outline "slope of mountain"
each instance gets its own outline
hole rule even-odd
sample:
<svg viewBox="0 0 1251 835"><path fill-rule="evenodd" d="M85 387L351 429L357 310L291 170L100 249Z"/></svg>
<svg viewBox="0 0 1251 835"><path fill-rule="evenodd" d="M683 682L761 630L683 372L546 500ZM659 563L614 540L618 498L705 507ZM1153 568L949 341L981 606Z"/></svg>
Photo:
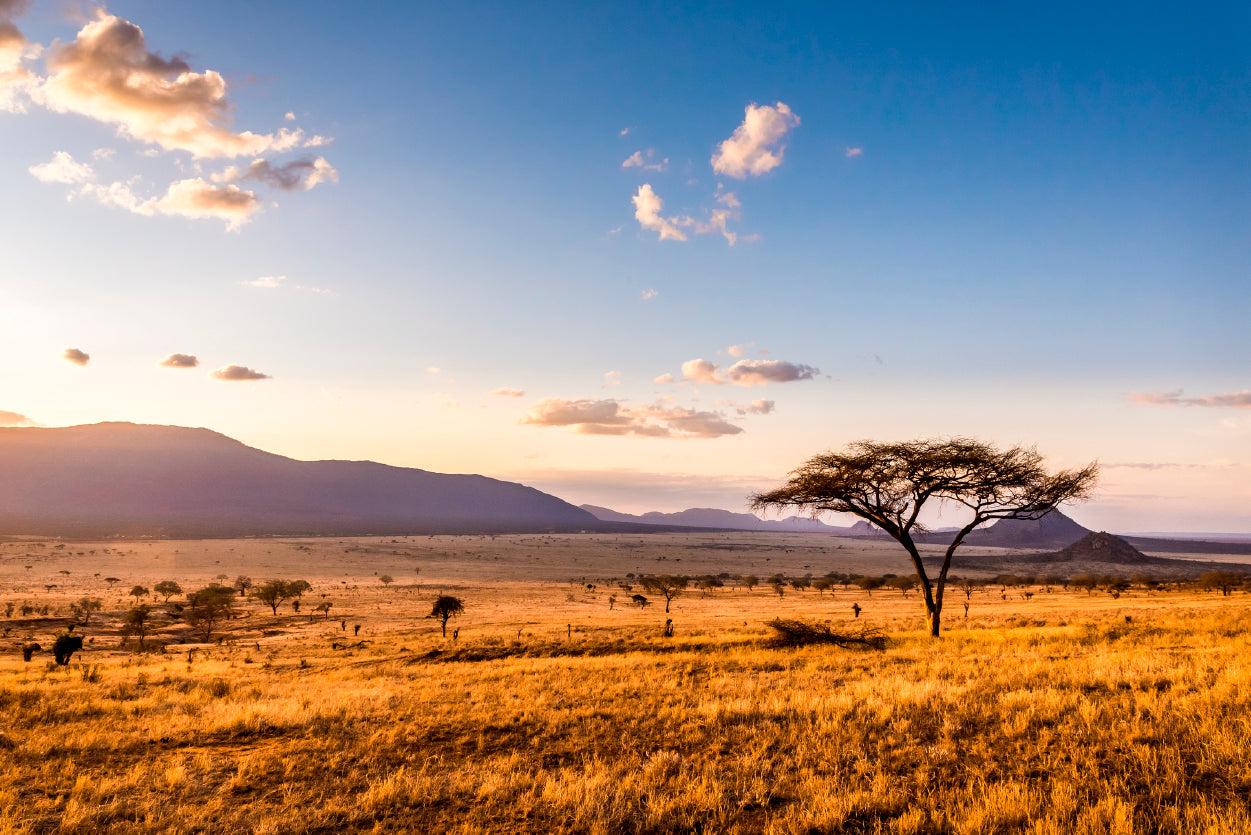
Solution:
<svg viewBox="0 0 1251 835"><path fill-rule="evenodd" d="M592 515L557 498L525 486L476 475L448 475L369 462L335 461L299 461L258 450L207 429L111 423L59 428L0 428L0 534L95 536L129 535L218 536L273 534L428 533L579 530L602 527Z"/></svg>
<svg viewBox="0 0 1251 835"><path fill-rule="evenodd" d="M965 540L965 544L972 545L1023 549L1047 548L1052 549L1064 548L1092 532L1057 510L1050 513L1037 520L1018 520L1008 519L1000 520L987 527L972 532ZM950 541L949 535L945 541Z"/></svg>
<svg viewBox="0 0 1251 835"><path fill-rule="evenodd" d="M1150 563L1151 559L1120 537L1104 532L1095 532L1088 535L1056 552L1051 558L1050 562L1091 562L1110 563L1120 565L1144 565Z"/></svg>
<svg viewBox="0 0 1251 835"><path fill-rule="evenodd" d="M750 513L737 513L725 510L708 508L693 508L674 513L650 512L639 515L625 514L606 508L585 504L580 507L602 521L730 530L753 531L800 532L820 532L838 535L844 535L849 529L827 525L819 520L796 516L778 520L764 520Z"/></svg>

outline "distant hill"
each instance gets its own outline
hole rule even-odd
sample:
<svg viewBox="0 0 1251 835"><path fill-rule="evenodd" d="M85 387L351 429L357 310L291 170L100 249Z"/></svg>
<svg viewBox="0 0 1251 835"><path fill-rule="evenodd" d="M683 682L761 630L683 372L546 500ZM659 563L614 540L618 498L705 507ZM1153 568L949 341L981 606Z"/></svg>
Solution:
<svg viewBox="0 0 1251 835"><path fill-rule="evenodd" d="M1145 565L1151 563L1152 559L1120 537L1104 532L1095 532L1060 550L1050 557L1050 562L1097 562L1121 565Z"/></svg>
<svg viewBox="0 0 1251 835"><path fill-rule="evenodd" d="M1024 549L1056 549L1063 548L1086 537L1091 531L1071 519L1057 509L1036 520L1022 520L1006 519L1000 520L985 528L975 530L964 540L964 544L971 545ZM949 535L945 541L950 541Z"/></svg>
<svg viewBox="0 0 1251 835"><path fill-rule="evenodd" d="M750 513L738 513L725 510L708 508L693 508L677 512L666 513L653 511L638 515L627 514L584 503L581 507L602 521L615 522L729 530L791 532L818 532L844 536L851 529L827 525L821 521L805 517L793 516L779 520L764 520Z"/></svg>
<svg viewBox="0 0 1251 835"><path fill-rule="evenodd" d="M0 428L0 534L87 536L146 535L190 537L280 534L425 533L571 531L605 528L588 512L530 487L476 475L448 475L369 462L295 460L255 449L211 430L123 423L103 423L63 428Z"/></svg>

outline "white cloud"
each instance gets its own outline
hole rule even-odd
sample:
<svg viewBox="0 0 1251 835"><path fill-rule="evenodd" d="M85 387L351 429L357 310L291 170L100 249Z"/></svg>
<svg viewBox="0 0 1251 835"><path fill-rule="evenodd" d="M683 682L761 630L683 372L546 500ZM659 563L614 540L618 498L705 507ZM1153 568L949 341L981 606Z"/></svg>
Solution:
<svg viewBox="0 0 1251 835"><path fill-rule="evenodd" d="M142 199L135 194L129 183L115 182L108 185L87 184L82 187L80 194L93 198L104 205L121 208L143 216L161 215L180 216L195 219L217 219L225 221L228 229L234 230L249 220L261 207L260 199L256 194L233 185L220 186L195 178L173 182L162 197Z"/></svg>
<svg viewBox="0 0 1251 835"><path fill-rule="evenodd" d="M284 114L284 120L289 121L294 121L296 118L295 112L289 111Z"/></svg>
<svg viewBox="0 0 1251 835"><path fill-rule="evenodd" d="M641 186L632 200L636 208L635 216L642 228L658 232L660 240L672 240L683 241L687 240L686 235L678 228L678 224L687 222L690 218L663 218L660 213L663 208L663 200L655 193L650 185L645 183Z"/></svg>
<svg viewBox="0 0 1251 835"><path fill-rule="evenodd" d="M263 276L255 279L242 281L239 283L246 286L269 289L278 288L288 279L284 274L280 276Z"/></svg>
<svg viewBox="0 0 1251 835"><path fill-rule="evenodd" d="M658 404L629 407L616 400L568 400L550 397L532 406L521 420L523 424L542 426L570 426L581 434L608 435L629 435L643 437L696 438L712 438L742 433L742 428L728 422L716 412L695 410Z"/></svg>
<svg viewBox="0 0 1251 835"><path fill-rule="evenodd" d="M738 238L738 234L727 229L727 223L732 218L737 219L729 209L712 210L709 221L696 221L695 226L696 234L704 234L712 232L718 232L726 238L730 246L734 246Z"/></svg>
<svg viewBox="0 0 1251 835"><path fill-rule="evenodd" d="M747 105L744 122L736 129L731 137L721 143L711 159L713 170L717 173L740 179L764 174L781 164L785 148L781 143L788 132L800 124L800 119L781 101L774 106Z"/></svg>
<svg viewBox="0 0 1251 835"><path fill-rule="evenodd" d="M718 366L713 362L700 358L683 362L681 369L684 380L699 383L721 384L725 381L718 376Z"/></svg>
<svg viewBox="0 0 1251 835"><path fill-rule="evenodd" d="M860 156L863 154L863 149L859 147L848 147L845 152L845 158L852 158Z"/></svg>
<svg viewBox="0 0 1251 835"><path fill-rule="evenodd" d="M665 158L658 162L654 162L654 149L649 148L645 152L641 151L636 151L622 163L621 167L625 168L638 167L644 170L657 171L663 171L668 167L669 159Z"/></svg>
<svg viewBox="0 0 1251 835"><path fill-rule="evenodd" d="M40 181L48 183L77 184L88 182L94 179L94 171L89 164L76 162L68 152L62 151L56 151L51 161L29 167L29 172Z"/></svg>
<svg viewBox="0 0 1251 835"><path fill-rule="evenodd" d="M653 383L662 385L675 383L676 379L672 373L665 373L654 378Z"/></svg>
<svg viewBox="0 0 1251 835"><path fill-rule="evenodd" d="M717 195L716 201L730 208L738 208L742 205L735 192L725 192Z"/></svg>
<svg viewBox="0 0 1251 835"><path fill-rule="evenodd" d="M726 350L727 354L736 358L741 357L756 343L752 342L729 346Z"/></svg>
<svg viewBox="0 0 1251 835"><path fill-rule="evenodd" d="M510 397L515 398L525 396L525 391L520 389L505 387L494 389L490 394L495 396Z"/></svg>
<svg viewBox="0 0 1251 835"><path fill-rule="evenodd" d="M640 296L642 300L647 301L656 298L660 292L652 288L647 289L643 290Z"/></svg>

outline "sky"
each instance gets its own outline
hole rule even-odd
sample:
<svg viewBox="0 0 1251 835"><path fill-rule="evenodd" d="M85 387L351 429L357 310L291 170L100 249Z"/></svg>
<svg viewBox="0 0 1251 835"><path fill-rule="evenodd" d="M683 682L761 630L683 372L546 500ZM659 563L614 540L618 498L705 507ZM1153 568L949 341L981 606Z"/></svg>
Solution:
<svg viewBox="0 0 1251 835"><path fill-rule="evenodd" d="M774 487L809 456L857 440L957 436L1038 447L1054 468L1101 462L1100 493L1071 514L1096 530L1251 532L1251 8L1229 1L1188 8L1151 4L763 4L561 3L89 2L0 0L0 425L62 426L113 420L207 427L263 449L301 459L346 458L519 480L568 499L633 512L713 506L742 511L749 492Z"/></svg>

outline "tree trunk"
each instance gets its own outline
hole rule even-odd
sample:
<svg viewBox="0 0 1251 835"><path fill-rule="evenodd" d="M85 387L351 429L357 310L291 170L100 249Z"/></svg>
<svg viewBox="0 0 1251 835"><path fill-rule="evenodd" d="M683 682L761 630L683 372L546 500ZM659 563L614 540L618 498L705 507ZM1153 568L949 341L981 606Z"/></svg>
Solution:
<svg viewBox="0 0 1251 835"><path fill-rule="evenodd" d="M936 638L940 637L940 627L941 605L937 603L927 606L927 621L929 628L931 637Z"/></svg>
<svg viewBox="0 0 1251 835"><path fill-rule="evenodd" d="M666 596L666 607L665 612L669 614L670 608L671 597Z"/></svg>
<svg viewBox="0 0 1251 835"><path fill-rule="evenodd" d="M446 635L446 628L447 620L445 617L442 621L442 635L445 639Z"/></svg>

